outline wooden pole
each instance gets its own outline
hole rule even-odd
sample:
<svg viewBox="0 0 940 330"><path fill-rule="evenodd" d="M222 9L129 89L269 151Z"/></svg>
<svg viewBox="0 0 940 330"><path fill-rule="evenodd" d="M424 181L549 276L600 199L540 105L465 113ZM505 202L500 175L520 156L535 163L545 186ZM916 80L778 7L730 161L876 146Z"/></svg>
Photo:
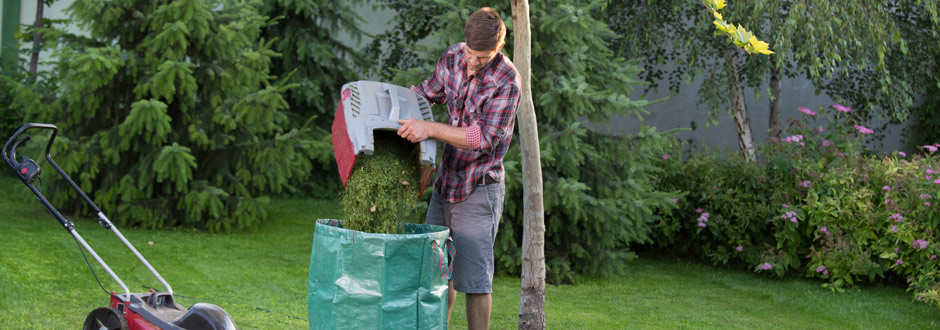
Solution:
<svg viewBox="0 0 940 330"><path fill-rule="evenodd" d="M531 87L531 35L528 0L511 0L514 31L514 56L513 61L520 75L521 81L521 97L517 118L522 147L523 185L524 189L524 230L522 248L523 259L519 314L519 329L546 329L545 304L545 277L544 237L545 233L542 178L538 132Z"/></svg>

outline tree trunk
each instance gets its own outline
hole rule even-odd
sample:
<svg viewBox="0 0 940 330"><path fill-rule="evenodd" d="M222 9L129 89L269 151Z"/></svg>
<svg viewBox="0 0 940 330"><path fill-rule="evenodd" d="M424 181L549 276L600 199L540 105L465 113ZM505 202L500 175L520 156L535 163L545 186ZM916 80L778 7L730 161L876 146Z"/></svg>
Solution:
<svg viewBox="0 0 940 330"><path fill-rule="evenodd" d="M32 53L30 62L29 67L29 72L34 75L37 74L41 39L40 35L38 31L34 31ZM37 0L37 9L36 16L33 28L38 29L43 26L43 20L44 0Z"/></svg>
<svg viewBox="0 0 940 330"><path fill-rule="evenodd" d="M538 132L531 87L531 43L528 0L511 0L514 35L514 56L513 61L520 75L521 81L521 98L517 116L517 121L521 140L524 195L524 230L522 246L522 275L519 312L519 329L546 329L545 304L545 285L546 273L544 251L544 237L545 231L543 201L543 189Z"/></svg>
<svg viewBox="0 0 940 330"><path fill-rule="evenodd" d="M779 69L775 68L771 69L770 84L771 93L770 98L770 102L769 137L780 138L782 130L780 119L780 107L781 99L780 101L781 90L779 73Z"/></svg>
<svg viewBox="0 0 940 330"><path fill-rule="evenodd" d="M756 159L752 133L742 83L739 78L737 51L734 47L727 47L725 53L725 57L732 96L733 115L738 138L739 146L740 150L744 153L745 157L748 161L753 161Z"/></svg>

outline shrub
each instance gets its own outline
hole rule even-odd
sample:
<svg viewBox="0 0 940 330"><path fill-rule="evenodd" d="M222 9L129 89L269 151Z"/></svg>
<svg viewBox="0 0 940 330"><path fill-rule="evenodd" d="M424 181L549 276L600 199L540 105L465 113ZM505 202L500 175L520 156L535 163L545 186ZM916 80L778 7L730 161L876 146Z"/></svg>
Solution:
<svg viewBox="0 0 940 330"><path fill-rule="evenodd" d="M940 305L940 286L936 256L940 249L935 234L940 217L935 200L940 188L940 164L932 146L924 146L928 154L909 157L900 151L880 156L863 151L861 143L870 132L853 114L837 112L829 118L825 128L819 126L828 109L816 113L807 109L807 117L791 121L787 138L759 147L759 162L747 162L739 155L705 152L690 156L688 162L671 165L660 190L681 189L690 193L679 202L680 209L663 213L656 234L658 246L709 260L717 264L733 264L780 276L791 274L822 279L825 287L838 291L862 282L870 283L896 276L904 278L918 299Z"/></svg>

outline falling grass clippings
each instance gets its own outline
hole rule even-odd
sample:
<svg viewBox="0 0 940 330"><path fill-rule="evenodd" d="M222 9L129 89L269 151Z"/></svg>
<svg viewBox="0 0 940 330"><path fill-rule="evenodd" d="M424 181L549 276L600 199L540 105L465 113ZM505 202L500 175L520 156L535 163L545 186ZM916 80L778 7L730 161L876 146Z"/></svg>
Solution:
<svg viewBox="0 0 940 330"><path fill-rule="evenodd" d="M417 222L414 209L419 199L420 168L418 158L419 146L401 138L393 131L374 131L374 153L370 155L359 155L347 183L341 202L344 210L343 228L371 233L384 233L393 234L402 233L399 222Z"/></svg>

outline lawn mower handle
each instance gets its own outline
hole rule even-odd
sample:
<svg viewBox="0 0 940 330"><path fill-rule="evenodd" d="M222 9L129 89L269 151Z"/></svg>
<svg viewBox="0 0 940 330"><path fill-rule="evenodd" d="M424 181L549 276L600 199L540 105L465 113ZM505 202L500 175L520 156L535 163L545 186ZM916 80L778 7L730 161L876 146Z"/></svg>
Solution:
<svg viewBox="0 0 940 330"><path fill-rule="evenodd" d="M47 158L49 158L51 146L54 140L58 130L56 126L50 124L28 123L17 130L13 136L4 144L2 151L2 155L4 159L12 168L19 163L16 160L16 149L19 144L28 141L29 137L24 138L21 142L16 139L29 128L43 128L52 129L53 133L47 145L46 152ZM8 157L8 150L10 150L9 154L12 156ZM9 147L12 143L12 148Z"/></svg>
<svg viewBox="0 0 940 330"><path fill-rule="evenodd" d="M51 157L51 149L58 131L57 126L50 124L30 123L21 127L3 146L2 155L7 164L15 171L20 179L34 194L51 215L84 247L125 291L125 301L130 300L130 292L123 282L84 240L74 229L74 224L60 213L42 194L31 182L40 172L39 167L33 160L23 156L23 162L17 162L15 151L16 147L30 139L28 136L22 139L18 139L23 132L31 128L40 128L54 130L46 146L46 159L56 170L85 201L89 205L93 208L97 215L99 224L106 229L110 229L137 257L164 286L172 296L173 290L164 279L140 253L112 223L100 209L61 168Z"/></svg>
<svg viewBox="0 0 940 330"><path fill-rule="evenodd" d="M53 132L48 141L45 151L45 155L47 160L56 170L95 211L100 214L101 210L78 186L60 167L51 157L51 149L57 135L58 129L55 125L38 123L28 123L19 128L16 132L4 145L2 152L3 158L11 168L15 169L21 165L16 158L16 148L20 143L24 143L31 138L28 136L21 140L16 140L20 135L30 128L38 128L51 129ZM30 187L32 181L27 181L27 179L21 176L20 179ZM30 160L24 156L24 163ZM63 225L68 228L67 224L63 221ZM12 143L12 148L9 147ZM8 155L8 148L9 150L9 158Z"/></svg>

